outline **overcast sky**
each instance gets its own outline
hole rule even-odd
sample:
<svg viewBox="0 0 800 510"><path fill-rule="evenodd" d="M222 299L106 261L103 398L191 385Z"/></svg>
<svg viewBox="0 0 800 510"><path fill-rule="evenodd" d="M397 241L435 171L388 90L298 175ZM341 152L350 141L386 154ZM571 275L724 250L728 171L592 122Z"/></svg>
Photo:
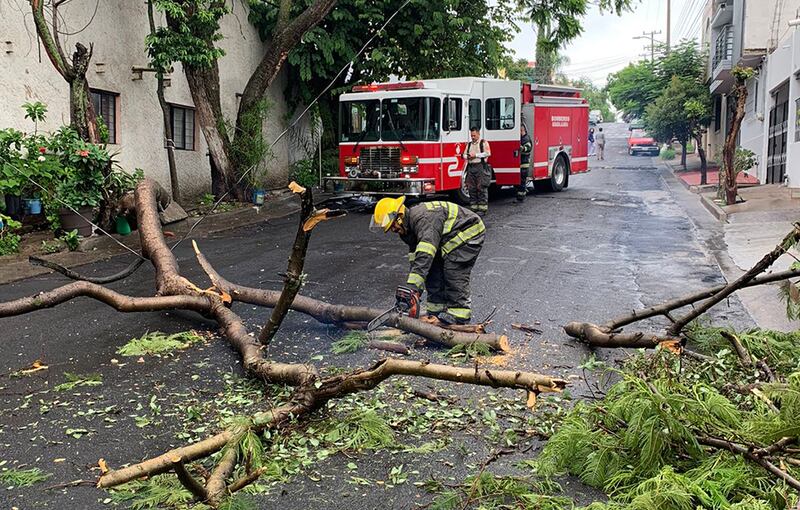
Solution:
<svg viewBox="0 0 800 510"><path fill-rule="evenodd" d="M653 30L662 32L654 37L661 41L665 41L667 0L641 0L633 12L626 13L619 17L608 13L601 15L596 7L592 7L583 24L585 32L563 50L571 62L562 69L571 78L587 77L600 86L605 83L607 75L624 67L629 63L641 59L643 54L648 52L649 40L632 38ZM699 38L702 14L706 0L672 0L672 42L686 38ZM529 25L523 27L521 32L510 45L519 59L535 60L535 30Z"/></svg>

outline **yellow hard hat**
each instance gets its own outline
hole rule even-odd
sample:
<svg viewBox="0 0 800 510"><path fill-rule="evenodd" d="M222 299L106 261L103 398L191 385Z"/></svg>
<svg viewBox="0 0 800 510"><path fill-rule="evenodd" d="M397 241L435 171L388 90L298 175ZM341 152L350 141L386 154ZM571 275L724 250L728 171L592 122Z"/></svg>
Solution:
<svg viewBox="0 0 800 510"><path fill-rule="evenodd" d="M405 196L401 196L397 198L384 198L378 201L375 207L370 226L370 230L376 231L380 228L383 232L387 232L400 214L402 214L404 207Z"/></svg>

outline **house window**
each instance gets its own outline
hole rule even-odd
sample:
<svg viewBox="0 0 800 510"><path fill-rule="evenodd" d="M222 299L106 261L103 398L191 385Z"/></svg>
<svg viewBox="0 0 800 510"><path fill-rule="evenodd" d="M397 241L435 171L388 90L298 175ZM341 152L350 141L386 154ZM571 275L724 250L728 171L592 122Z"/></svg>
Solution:
<svg viewBox="0 0 800 510"><path fill-rule="evenodd" d="M172 128L174 145L176 149L183 150L195 150L194 138L195 128L195 113L194 109L170 104L170 117Z"/></svg>
<svg viewBox="0 0 800 510"><path fill-rule="evenodd" d="M90 90L91 96L96 116L102 119L108 130L108 143L113 144L117 144L117 106L118 94L97 90Z"/></svg>
<svg viewBox="0 0 800 510"><path fill-rule="evenodd" d="M504 98L495 98L486 100L486 128L489 130L509 130L515 128L515 103L514 98L506 97Z"/></svg>
<svg viewBox="0 0 800 510"><path fill-rule="evenodd" d="M479 130L481 129L481 118L482 120L481 111L481 99L469 99L469 128L471 129L475 128Z"/></svg>
<svg viewBox="0 0 800 510"><path fill-rule="evenodd" d="M443 125L446 131L460 131L462 128L462 100L459 98L449 98L444 102L443 121Z"/></svg>

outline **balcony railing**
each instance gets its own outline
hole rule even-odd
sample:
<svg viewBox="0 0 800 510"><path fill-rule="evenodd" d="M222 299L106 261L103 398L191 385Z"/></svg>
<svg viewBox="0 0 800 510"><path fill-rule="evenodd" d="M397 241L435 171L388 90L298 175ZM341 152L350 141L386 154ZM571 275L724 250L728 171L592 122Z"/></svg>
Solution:
<svg viewBox="0 0 800 510"><path fill-rule="evenodd" d="M718 34L716 38L712 62L712 69L716 69L719 64L725 61L731 61L733 52L734 33L732 25L725 25Z"/></svg>

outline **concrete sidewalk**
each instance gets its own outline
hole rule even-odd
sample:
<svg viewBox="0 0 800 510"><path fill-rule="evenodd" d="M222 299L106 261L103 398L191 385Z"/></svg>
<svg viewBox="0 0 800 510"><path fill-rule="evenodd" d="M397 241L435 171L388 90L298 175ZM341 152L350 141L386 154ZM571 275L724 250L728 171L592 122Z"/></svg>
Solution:
<svg viewBox="0 0 800 510"><path fill-rule="evenodd" d="M780 243L784 236L790 232L795 221L800 221L800 199L793 198L790 189L780 185L762 185L739 188L739 194L743 201L731 206L721 205L716 199L716 186L690 187L682 177L684 173L679 165L667 164L679 182L696 194L701 204L717 221L712 221L697 207L686 209L697 227L708 232L708 238L718 239L715 246L709 246L729 283L740 277L767 253ZM778 285L767 285L738 291L738 296L760 327L785 331L796 330L800 323L789 321L785 315L785 305L780 298ZM770 272L787 270L800 256L800 250L792 249L789 254L783 256L770 268ZM690 172L696 171L691 167L699 165L699 159L695 157L693 161L686 161Z"/></svg>

